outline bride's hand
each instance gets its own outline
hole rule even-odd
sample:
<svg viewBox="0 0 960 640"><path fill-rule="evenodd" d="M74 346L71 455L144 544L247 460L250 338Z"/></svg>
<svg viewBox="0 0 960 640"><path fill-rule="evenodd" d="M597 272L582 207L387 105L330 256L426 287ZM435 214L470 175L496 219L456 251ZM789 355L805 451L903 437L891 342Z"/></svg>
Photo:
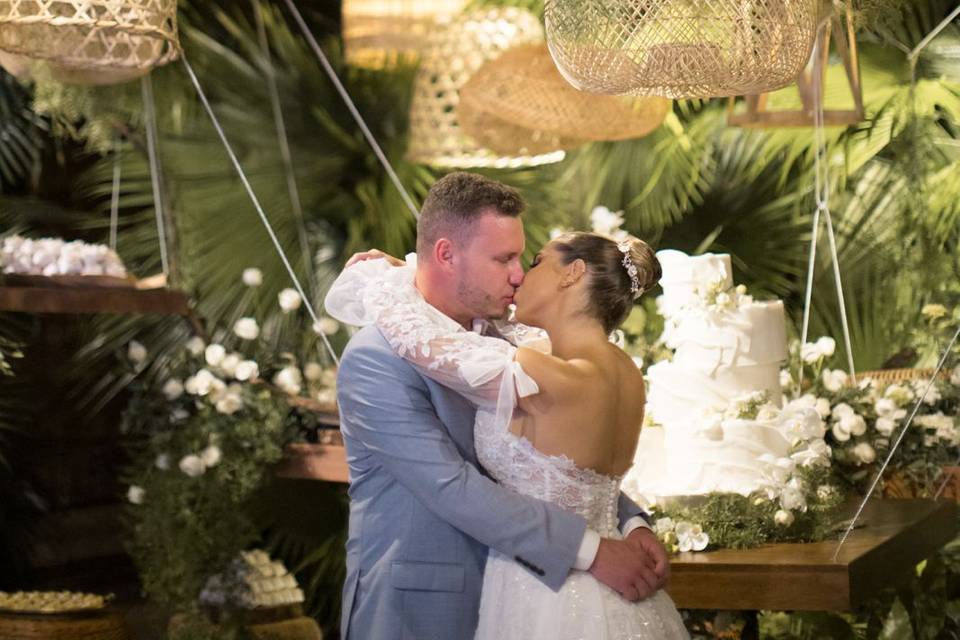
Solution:
<svg viewBox="0 0 960 640"><path fill-rule="evenodd" d="M385 258L391 266L398 267L405 266L405 261L388 254L377 249L370 249L370 250L353 254L346 264L345 268L362 261Z"/></svg>

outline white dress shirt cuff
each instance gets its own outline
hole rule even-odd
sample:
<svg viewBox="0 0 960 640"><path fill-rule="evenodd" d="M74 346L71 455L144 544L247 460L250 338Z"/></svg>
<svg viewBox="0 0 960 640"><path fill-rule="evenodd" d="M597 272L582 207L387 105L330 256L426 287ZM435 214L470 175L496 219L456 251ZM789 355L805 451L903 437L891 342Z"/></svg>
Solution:
<svg viewBox="0 0 960 640"><path fill-rule="evenodd" d="M584 534L573 568L577 570L586 571L590 569L596 557L599 547L601 538L598 532L591 529L587 529Z"/></svg>
<svg viewBox="0 0 960 640"><path fill-rule="evenodd" d="M639 516L636 516L629 519L622 528L622 535L625 540L630 534L630 533L639 528L653 529L646 520Z"/></svg>

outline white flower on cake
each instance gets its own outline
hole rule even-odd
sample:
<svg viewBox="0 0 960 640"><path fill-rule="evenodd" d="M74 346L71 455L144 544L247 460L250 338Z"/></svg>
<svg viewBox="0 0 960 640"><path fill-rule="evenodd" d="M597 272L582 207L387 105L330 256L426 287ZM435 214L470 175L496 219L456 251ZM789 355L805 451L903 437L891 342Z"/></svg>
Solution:
<svg viewBox="0 0 960 640"><path fill-rule="evenodd" d="M822 378L824 386L828 391L836 392L840 391L847 382L848 378L847 373L839 369L832 370L828 369L824 369L822 373Z"/></svg>
<svg viewBox="0 0 960 640"><path fill-rule="evenodd" d="M294 366L287 366L280 370L273 378L273 383L282 390L290 395L297 395L301 392L302 375L299 369Z"/></svg>
<svg viewBox="0 0 960 640"><path fill-rule="evenodd" d="M190 477L197 477L203 474L206 470L206 466L201 457L194 454L190 454L183 457L180 461L178 466L183 473Z"/></svg>
<svg viewBox="0 0 960 640"><path fill-rule="evenodd" d="M302 299L299 293L295 289L287 288L281 291L278 295L279 306L284 313L288 313L297 310L301 305Z"/></svg>
<svg viewBox="0 0 960 640"><path fill-rule="evenodd" d="M679 552L698 551L702 551L709 545L709 536L702 529L700 525L684 521L679 521L673 530L677 537Z"/></svg>
<svg viewBox="0 0 960 640"><path fill-rule="evenodd" d="M596 233L610 236L619 241L627 237L627 232L620 229L624 222L621 212L612 212L607 207L601 206L596 206L590 214L592 230Z"/></svg>
<svg viewBox="0 0 960 640"><path fill-rule="evenodd" d="M776 512L774 516L774 520L776 524L784 527L788 527L793 524L795 517L791 511L781 509Z"/></svg>
<svg viewBox="0 0 960 640"><path fill-rule="evenodd" d="M130 503L137 505L139 505L143 503L145 496L145 491L142 487L135 485L131 485L128 490L127 494L127 498Z"/></svg>
<svg viewBox="0 0 960 640"><path fill-rule="evenodd" d="M206 347L204 354L206 363L213 367L218 367L226 355L226 350L222 345L214 343Z"/></svg>
<svg viewBox="0 0 960 640"><path fill-rule="evenodd" d="M189 353L194 356L198 356L204 352L206 345L203 339L198 336L194 336L187 341L185 347Z"/></svg>
<svg viewBox="0 0 960 640"><path fill-rule="evenodd" d="M131 340L128 346L127 356L130 361L136 365L141 365L146 360L148 353L144 345L135 340Z"/></svg>
<svg viewBox="0 0 960 640"><path fill-rule="evenodd" d="M263 275L261 269L250 267L252 268L246 268L242 273L242 280L245 285L249 287L256 287L261 285L263 281Z"/></svg>
<svg viewBox="0 0 960 640"><path fill-rule="evenodd" d="M323 316L318 321L313 324L313 331L317 334L330 336L335 334L339 331L340 327L339 323L334 319L328 316Z"/></svg>
<svg viewBox="0 0 960 640"><path fill-rule="evenodd" d="M238 364L234 373L234 377L238 380L243 381L248 381L256 378L259 374L258 364L252 360L244 360Z"/></svg>
<svg viewBox="0 0 960 640"><path fill-rule="evenodd" d="M255 340L259 335L260 329L255 319L250 317L244 317L237 320L234 326L233 330L236 335L242 339L247 340Z"/></svg>
<svg viewBox="0 0 960 640"><path fill-rule="evenodd" d="M168 401L173 401L180 397L184 391L184 387L182 381L176 378L169 378L162 388L162 392Z"/></svg>
<svg viewBox="0 0 960 640"><path fill-rule="evenodd" d="M170 461L169 454L165 453L161 453L156 457L154 465L158 469L163 471L168 470L170 465Z"/></svg>

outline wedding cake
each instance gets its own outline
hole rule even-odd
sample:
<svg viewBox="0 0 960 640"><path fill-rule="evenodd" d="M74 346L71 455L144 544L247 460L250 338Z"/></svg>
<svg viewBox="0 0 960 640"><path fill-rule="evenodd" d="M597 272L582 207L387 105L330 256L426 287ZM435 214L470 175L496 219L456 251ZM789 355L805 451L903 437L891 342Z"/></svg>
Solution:
<svg viewBox="0 0 960 640"><path fill-rule="evenodd" d="M663 272L663 296L657 301L665 320L664 343L675 352L672 360L653 364L648 371L647 424L642 431L634 466L624 479L624 491L640 499L700 495L713 492L731 492L746 495L763 486L768 461L789 457L793 443L791 412L781 411L780 368L787 356L784 309L781 301L755 302L742 286L733 286L730 256L709 254L692 257L678 251L668 250L657 253Z"/></svg>

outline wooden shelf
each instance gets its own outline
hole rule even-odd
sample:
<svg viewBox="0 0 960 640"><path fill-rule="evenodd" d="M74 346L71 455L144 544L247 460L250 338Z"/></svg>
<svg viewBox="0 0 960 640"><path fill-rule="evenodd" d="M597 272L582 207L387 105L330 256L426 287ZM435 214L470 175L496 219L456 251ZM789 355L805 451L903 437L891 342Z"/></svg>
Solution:
<svg viewBox="0 0 960 640"><path fill-rule="evenodd" d="M190 310L187 296L183 292L167 289L139 289L132 287L76 287L0 286L0 311L8 311L41 314L72 314L76 313L91 314L97 313L128 314L189 315Z"/></svg>
<svg viewBox="0 0 960 640"><path fill-rule="evenodd" d="M680 609L846 611L858 607L887 587L904 583L912 577L916 565L933 554L957 535L958 505L950 500L872 500L865 510L860 525L849 537L837 559L833 559L838 540L801 544L778 544L749 549L680 554L671 563L672 576L668 591Z"/></svg>
<svg viewBox="0 0 960 640"><path fill-rule="evenodd" d="M346 451L344 445L332 444L305 444L293 444L286 447L284 460L275 467L275 474L282 478L308 479L332 482L345 483L349 481Z"/></svg>

